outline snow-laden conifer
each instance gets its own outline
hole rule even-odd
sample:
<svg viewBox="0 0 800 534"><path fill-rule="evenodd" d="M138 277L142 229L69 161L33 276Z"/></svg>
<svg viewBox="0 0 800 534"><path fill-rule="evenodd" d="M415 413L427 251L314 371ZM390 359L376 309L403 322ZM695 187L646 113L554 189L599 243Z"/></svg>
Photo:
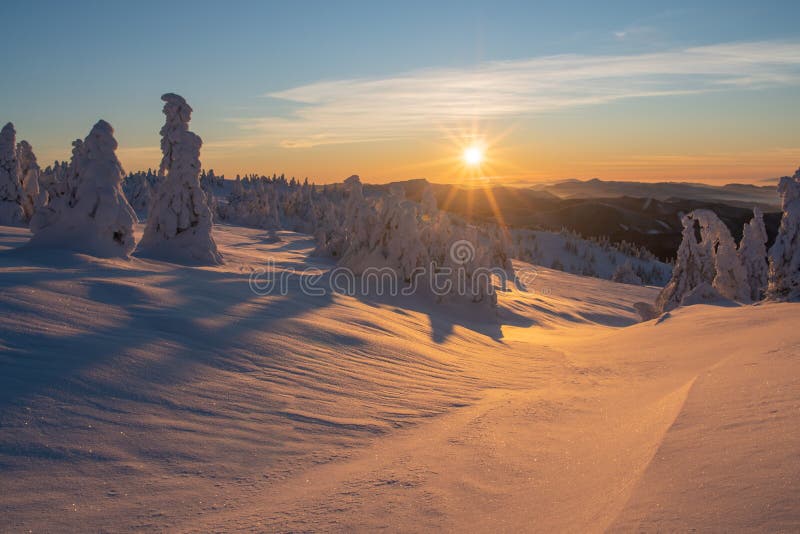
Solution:
<svg viewBox="0 0 800 534"><path fill-rule="evenodd" d="M16 134L13 124L9 122L0 131L0 225L23 225L26 219L23 207L23 192L19 164L16 151Z"/></svg>
<svg viewBox="0 0 800 534"><path fill-rule="evenodd" d="M768 267L766 243L768 238L762 212L757 206L754 210L753 219L744 225L743 236L738 249L739 258L745 268L748 286L751 300L756 301L761 300L764 296L768 279Z"/></svg>
<svg viewBox="0 0 800 534"><path fill-rule="evenodd" d="M134 248L133 226L137 217L120 188L124 173L115 153L117 146L111 125L105 121L99 120L84 141L74 144L73 160L70 166L72 172L67 178L69 188L65 194L56 197L35 212L31 221L32 245L65 248L102 257L127 257Z"/></svg>
<svg viewBox="0 0 800 534"><path fill-rule="evenodd" d="M769 252L768 297L773 300L800 300L800 168L793 176L781 178L778 189L781 196L783 213L779 230L776 240Z"/></svg>
<svg viewBox="0 0 800 534"><path fill-rule="evenodd" d="M199 181L201 167L199 157L202 143L201 138L188 129L192 109L180 95L169 93L161 96L165 104L163 110L167 120L161 130L161 146L163 155L158 174L166 177L157 192L149 212L146 227L138 250L145 256L182 263L203 264L220 264L222 259L212 235L212 215Z"/></svg>

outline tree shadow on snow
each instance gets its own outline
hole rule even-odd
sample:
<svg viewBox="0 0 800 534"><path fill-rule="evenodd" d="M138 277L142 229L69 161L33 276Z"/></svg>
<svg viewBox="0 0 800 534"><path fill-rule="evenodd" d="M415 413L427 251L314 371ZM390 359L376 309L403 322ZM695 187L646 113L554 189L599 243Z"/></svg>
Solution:
<svg viewBox="0 0 800 534"><path fill-rule="evenodd" d="M253 351L253 337L268 334L278 323L329 306L336 296L333 292L311 295L301 290L302 275L290 276L284 283L284 293L262 296L252 292L248 273L189 267L145 260L107 261L65 251L21 247L0 251L0 266L6 270L0 278L0 314L12 318L0 332L0 409L20 403L34 395L56 390L85 400L100 395L145 402L156 402L142 392L141 384L170 388L206 367L238 369L256 366L268 373L273 367L290 368L289 359L302 357L298 354L276 353L266 340L259 346L258 362L248 361L247 351ZM444 343L459 326L502 343L502 324L530 326L533 321L510 310L500 310L495 317L493 310L454 303L439 303L423 295L394 297L371 294L354 297L369 306L387 307L398 313L418 312L428 317L433 342ZM359 337L330 332L321 327L301 334L345 351L364 343ZM331 263L308 257L305 265ZM287 244L292 251L302 252L303 247ZM25 321L37 322L31 328Z"/></svg>
<svg viewBox="0 0 800 534"><path fill-rule="evenodd" d="M380 295L373 292L368 294L356 296L358 300L372 306L393 308L405 312L410 311L427 315L431 331L431 339L437 343L444 343L453 334L456 325L498 341L503 339L502 325L531 326L535 323L531 319L518 314L512 310L487 308L479 303L461 302L437 302L436 297L431 295Z"/></svg>
<svg viewBox="0 0 800 534"><path fill-rule="evenodd" d="M9 318L19 318L18 324L10 320L0 333L0 411L33 395L51 390L61 390L73 395L110 395L142 401L146 400L137 389L137 382L170 385L180 381L200 366L224 367L248 336L269 332L273 324L330 304L331 297L304 297L290 280L287 296L261 297L251 290L248 275L158 263L159 269L148 270L146 262L131 263L131 268L107 266L66 251L44 251L21 248L0 252L0 265L7 270L0 279L0 313ZM125 380L106 381L102 377L116 361L125 368ZM95 317L96 302L110 306L109 317ZM39 324L33 329L25 325L26 318L35 319ZM343 345L353 345L353 339L333 340ZM53 299L52 310L40 299ZM270 346L262 347L265 356L270 357ZM156 289L146 285L153 280L157 283ZM137 352L143 353L146 358L133 358ZM137 282L142 276L152 279ZM49 321L55 328L46 328Z"/></svg>

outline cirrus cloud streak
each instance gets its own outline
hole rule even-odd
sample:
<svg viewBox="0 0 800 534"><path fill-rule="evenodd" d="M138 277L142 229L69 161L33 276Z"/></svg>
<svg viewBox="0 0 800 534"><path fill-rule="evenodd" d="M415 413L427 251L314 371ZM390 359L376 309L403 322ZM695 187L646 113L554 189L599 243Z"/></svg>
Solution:
<svg viewBox="0 0 800 534"><path fill-rule="evenodd" d="M486 62L470 68L444 68L424 69L386 78L358 78L311 83L264 95L294 105L294 110L287 115L232 119L257 136L270 139L285 147L306 147L324 144L345 143L406 138L479 121L512 119L574 107L598 105L624 99L694 94L728 90L756 89L800 84L800 42L766 42L732 43L634 55L566 55L517 60Z"/></svg>

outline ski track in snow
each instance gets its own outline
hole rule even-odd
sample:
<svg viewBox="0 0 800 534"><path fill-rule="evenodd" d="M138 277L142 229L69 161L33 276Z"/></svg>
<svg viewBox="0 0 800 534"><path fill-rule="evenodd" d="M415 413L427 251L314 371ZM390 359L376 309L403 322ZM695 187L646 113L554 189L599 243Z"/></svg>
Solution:
<svg viewBox="0 0 800 534"><path fill-rule="evenodd" d="M663 320L637 324L634 302L654 300L657 290L571 275L542 268L527 289L500 295L499 322L488 322L466 310L409 298L303 296L294 278L288 295L256 296L248 287L248 274L271 256L279 269L329 268L329 261L307 257L313 245L308 237L282 231L276 244L263 231L218 225L214 235L227 264L194 268L141 259L103 260L65 252L25 249L28 230L0 227L0 529L11 531L253 531L510 531L795 530L800 526L800 459L797 454L800 338L798 305L774 304L726 308L700 305L674 310Z"/></svg>

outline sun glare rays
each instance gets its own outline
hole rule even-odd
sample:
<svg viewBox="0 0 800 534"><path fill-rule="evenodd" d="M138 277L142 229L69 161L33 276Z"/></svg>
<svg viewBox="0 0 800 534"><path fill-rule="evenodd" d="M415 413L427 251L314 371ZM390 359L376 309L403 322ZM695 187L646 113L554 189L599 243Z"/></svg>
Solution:
<svg viewBox="0 0 800 534"><path fill-rule="evenodd" d="M514 125L506 125L502 130L498 130L495 125L483 124L473 121L471 125L459 127L451 125L439 125L437 129L442 136L441 140L432 147L431 153L442 156L423 159L390 169L396 173L419 172L422 176L431 175L439 177L437 181L453 184L440 206L444 210L448 210L460 193L464 194L466 213L468 217L473 215L475 206L478 202L489 207L495 220L503 227L506 222L492 188L507 174L524 172L515 162L513 152L520 148L508 145L507 138L512 132ZM481 194L485 197L485 202L480 198Z"/></svg>
<svg viewBox="0 0 800 534"><path fill-rule="evenodd" d="M480 165L483 160L484 155L482 147L476 145L472 145L465 149L462 155L463 160L466 165L474 167Z"/></svg>

